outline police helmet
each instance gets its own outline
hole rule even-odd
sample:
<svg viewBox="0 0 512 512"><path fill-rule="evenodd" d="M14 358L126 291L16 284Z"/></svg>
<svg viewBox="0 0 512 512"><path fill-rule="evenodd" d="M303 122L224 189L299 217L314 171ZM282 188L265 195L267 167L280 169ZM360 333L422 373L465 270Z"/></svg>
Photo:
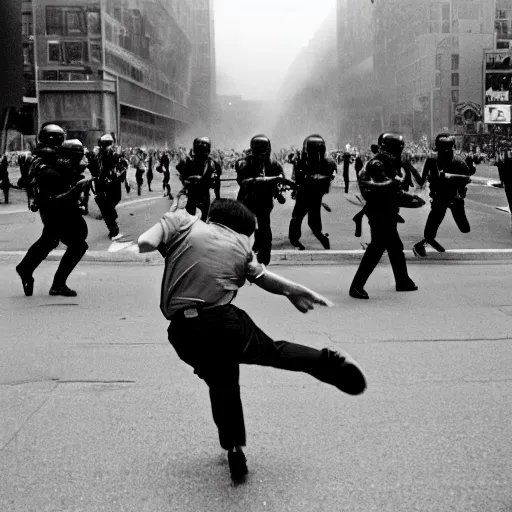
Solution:
<svg viewBox="0 0 512 512"><path fill-rule="evenodd" d="M446 151L453 150L455 146L455 138L449 133L442 132L438 134L435 139L434 147L435 151Z"/></svg>
<svg viewBox="0 0 512 512"><path fill-rule="evenodd" d="M326 150L326 144L324 139L320 135L314 134L316 135L311 135L304 140L303 147L303 151L308 155L320 155L322 158L325 154Z"/></svg>
<svg viewBox="0 0 512 512"><path fill-rule="evenodd" d="M109 133L102 136L98 139L98 146L101 148L106 148L114 144L115 140L115 139L112 133Z"/></svg>
<svg viewBox="0 0 512 512"><path fill-rule="evenodd" d="M270 155L271 151L271 143L269 138L264 135L256 135L251 139L250 144L250 148L254 156L261 157L265 156Z"/></svg>
<svg viewBox="0 0 512 512"><path fill-rule="evenodd" d="M59 150L59 154L66 158L69 158L70 160L81 161L85 154L85 149L81 142L77 139L70 139L72 140L67 140L60 146Z"/></svg>
<svg viewBox="0 0 512 512"><path fill-rule="evenodd" d="M385 132L380 135L378 139L378 146L380 150L389 154L396 157L400 157L402 152L405 145L404 139L402 135L393 133Z"/></svg>
<svg viewBox="0 0 512 512"><path fill-rule="evenodd" d="M47 146L55 148L62 145L66 138L66 133L62 127L54 123L46 123L42 125L38 134L38 142Z"/></svg>
<svg viewBox="0 0 512 512"><path fill-rule="evenodd" d="M211 141L209 137L197 137L193 142L193 148L194 154L206 156L210 154L211 148Z"/></svg>

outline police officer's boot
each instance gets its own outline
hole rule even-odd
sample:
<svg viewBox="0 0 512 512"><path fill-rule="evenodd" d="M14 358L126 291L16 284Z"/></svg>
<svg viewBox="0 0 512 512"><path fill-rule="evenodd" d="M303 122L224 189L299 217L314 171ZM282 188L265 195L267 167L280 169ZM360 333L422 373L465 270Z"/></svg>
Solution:
<svg viewBox="0 0 512 512"><path fill-rule="evenodd" d="M445 252L445 248L434 239L433 239L426 240L426 244L427 243L438 252Z"/></svg>
<svg viewBox="0 0 512 512"><path fill-rule="evenodd" d="M301 251L305 250L305 246L298 240L290 239L290 241L291 245L297 248Z"/></svg>
<svg viewBox="0 0 512 512"><path fill-rule="evenodd" d="M415 244L412 249L413 253L416 257L426 257L426 250L425 246L426 242L425 240L421 240L421 241Z"/></svg>
<svg viewBox="0 0 512 512"><path fill-rule="evenodd" d="M329 250L330 250L330 246L329 235L328 233L315 233L315 235L322 245L324 249Z"/></svg>

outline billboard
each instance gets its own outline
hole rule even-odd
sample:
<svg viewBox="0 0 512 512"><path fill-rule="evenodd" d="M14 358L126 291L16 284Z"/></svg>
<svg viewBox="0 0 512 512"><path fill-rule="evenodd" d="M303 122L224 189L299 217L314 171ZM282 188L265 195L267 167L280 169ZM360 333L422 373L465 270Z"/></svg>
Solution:
<svg viewBox="0 0 512 512"><path fill-rule="evenodd" d="M512 105L485 105L484 116L484 122L488 124L507 124L511 123L511 111Z"/></svg>

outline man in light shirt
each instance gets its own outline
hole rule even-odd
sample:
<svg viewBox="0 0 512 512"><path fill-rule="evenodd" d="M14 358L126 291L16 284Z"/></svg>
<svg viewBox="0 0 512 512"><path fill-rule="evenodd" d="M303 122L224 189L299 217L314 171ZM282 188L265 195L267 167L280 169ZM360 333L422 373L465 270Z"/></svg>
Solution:
<svg viewBox="0 0 512 512"><path fill-rule="evenodd" d="M258 263L252 251L250 238L255 231L256 221L254 214L240 202L228 199L217 199L211 205L208 221L204 222L182 209L166 213L159 223L140 236L138 242L140 252L159 251L166 259L161 291L160 309L170 323L168 330L169 340L182 360L194 368L195 373L209 386L213 418L218 429L220 444L227 451L231 476L234 481L242 481L247 473L246 459L242 447L247 443L239 383L239 364L251 364L304 372L349 394L356 395L363 393L366 387L365 378L354 362L347 356L326 348L321 350L285 341L274 341L259 328L244 311L231 304L238 290L247 280L271 293L286 296L299 311L306 313L316 305L333 306L330 301L305 287L267 271L264 265Z"/></svg>

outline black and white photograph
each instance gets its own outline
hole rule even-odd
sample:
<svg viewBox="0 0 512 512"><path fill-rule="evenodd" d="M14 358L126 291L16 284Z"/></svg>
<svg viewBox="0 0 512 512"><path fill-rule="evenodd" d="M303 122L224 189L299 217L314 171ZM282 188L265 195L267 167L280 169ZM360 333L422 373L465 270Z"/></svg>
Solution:
<svg viewBox="0 0 512 512"><path fill-rule="evenodd" d="M0 0L0 512L512 512L512 0Z"/></svg>

